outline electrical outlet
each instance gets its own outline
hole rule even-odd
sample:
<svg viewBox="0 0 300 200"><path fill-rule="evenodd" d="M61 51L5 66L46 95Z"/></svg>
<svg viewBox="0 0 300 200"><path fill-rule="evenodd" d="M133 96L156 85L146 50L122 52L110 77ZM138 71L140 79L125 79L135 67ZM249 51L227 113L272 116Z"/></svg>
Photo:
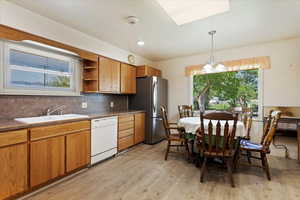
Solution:
<svg viewBox="0 0 300 200"><path fill-rule="evenodd" d="M87 108L88 104L87 106L87 102L82 102L82 108L85 108L83 109Z"/></svg>
<svg viewBox="0 0 300 200"><path fill-rule="evenodd" d="M112 100L110 103L110 108L113 108L114 106L114 102Z"/></svg>

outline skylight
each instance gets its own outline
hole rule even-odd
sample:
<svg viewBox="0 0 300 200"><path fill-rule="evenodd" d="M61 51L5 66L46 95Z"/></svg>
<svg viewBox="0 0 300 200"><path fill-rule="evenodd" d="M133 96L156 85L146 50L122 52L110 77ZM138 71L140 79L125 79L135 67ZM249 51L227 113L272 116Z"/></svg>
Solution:
<svg viewBox="0 0 300 200"><path fill-rule="evenodd" d="M212 16L218 14L226 12L230 10L229 0L156 0L160 5L175 22L177 25L181 25Z"/></svg>

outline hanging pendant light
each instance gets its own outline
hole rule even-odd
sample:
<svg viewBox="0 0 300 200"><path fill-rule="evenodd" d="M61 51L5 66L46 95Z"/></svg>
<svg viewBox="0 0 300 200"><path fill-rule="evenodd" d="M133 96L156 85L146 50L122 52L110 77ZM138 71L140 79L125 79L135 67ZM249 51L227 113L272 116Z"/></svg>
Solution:
<svg viewBox="0 0 300 200"><path fill-rule="evenodd" d="M203 68L204 73L211 73L222 72L226 71L225 65L218 63L215 62L214 53L214 36L216 33L216 31L214 30L207 33L211 36L211 48L210 57L209 61Z"/></svg>

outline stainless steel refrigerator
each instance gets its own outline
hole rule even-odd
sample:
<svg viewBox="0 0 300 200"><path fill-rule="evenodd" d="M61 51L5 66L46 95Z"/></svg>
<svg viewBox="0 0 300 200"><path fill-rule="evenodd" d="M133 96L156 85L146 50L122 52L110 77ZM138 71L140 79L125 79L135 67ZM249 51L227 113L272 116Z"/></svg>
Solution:
<svg viewBox="0 0 300 200"><path fill-rule="evenodd" d="M165 139L165 131L163 125L162 117L160 107L163 106L167 107L168 98L167 100L168 92L168 81L159 77L154 76L152 77L137 78L137 93L129 97L129 108L132 109L146 110L146 120L145 129L146 127L145 136L145 144L154 144L159 142Z"/></svg>

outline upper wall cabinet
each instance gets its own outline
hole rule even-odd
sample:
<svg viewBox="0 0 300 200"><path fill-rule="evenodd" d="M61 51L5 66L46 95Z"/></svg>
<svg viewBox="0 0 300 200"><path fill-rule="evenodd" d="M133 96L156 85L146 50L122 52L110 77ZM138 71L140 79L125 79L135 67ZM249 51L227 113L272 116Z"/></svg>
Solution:
<svg viewBox="0 0 300 200"><path fill-rule="evenodd" d="M99 83L100 93L120 93L120 62L109 59L108 58L100 57L99 60Z"/></svg>
<svg viewBox="0 0 300 200"><path fill-rule="evenodd" d="M135 94L136 92L136 67L126 64L122 63L121 66L121 93L128 94Z"/></svg>
<svg viewBox="0 0 300 200"><path fill-rule="evenodd" d="M84 60L83 65L83 76L82 74L83 80L83 92L91 93L95 93L99 92L99 71L98 60L97 62L88 60Z"/></svg>
<svg viewBox="0 0 300 200"><path fill-rule="evenodd" d="M136 67L126 64L107 58L99 56L99 62L85 61L83 69L83 92L99 93L120 94L136 94Z"/></svg>
<svg viewBox="0 0 300 200"><path fill-rule="evenodd" d="M140 66L138 67L137 68L137 72L136 77L140 77L155 76L161 77L161 70L159 70L155 68L148 66Z"/></svg>

